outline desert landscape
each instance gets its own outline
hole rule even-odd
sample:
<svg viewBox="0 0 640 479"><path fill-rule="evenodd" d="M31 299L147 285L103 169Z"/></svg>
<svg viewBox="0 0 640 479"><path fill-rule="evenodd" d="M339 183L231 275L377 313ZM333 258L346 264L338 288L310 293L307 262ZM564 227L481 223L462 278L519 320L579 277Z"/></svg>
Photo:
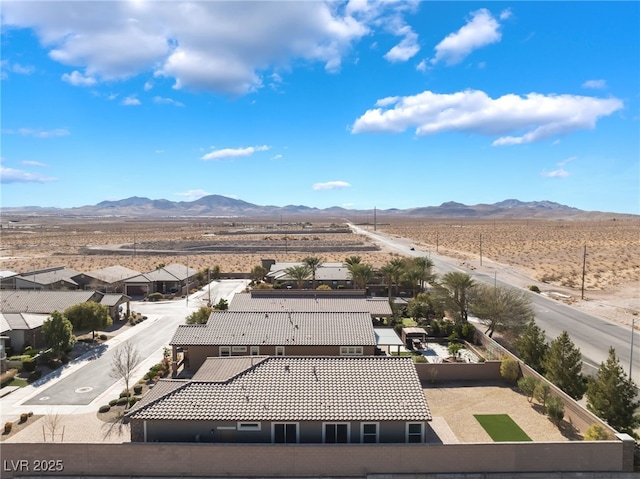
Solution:
<svg viewBox="0 0 640 479"><path fill-rule="evenodd" d="M281 262L294 262L310 255L320 256L325 262L342 262L346 257L357 255L377 268L398 255L372 245L366 237L349 233L341 219L281 224L276 221L201 218L175 219L88 218L33 216L6 217L2 218L2 244L0 254L0 269L21 272L56 266L65 266L83 272L114 265L121 265L142 272L155 269L157 265L178 262L197 269L218 266L222 272L248 272L265 257ZM437 219L381 218L376 227L378 232L410 240L417 249L436 255L455 259L462 267L498 272L518 286L538 285L541 290L560 292L559 299L612 321L631 324L631 317L640 311L640 219L631 215L610 218L582 220L546 219ZM585 274L585 299L580 301L583 261Z"/></svg>

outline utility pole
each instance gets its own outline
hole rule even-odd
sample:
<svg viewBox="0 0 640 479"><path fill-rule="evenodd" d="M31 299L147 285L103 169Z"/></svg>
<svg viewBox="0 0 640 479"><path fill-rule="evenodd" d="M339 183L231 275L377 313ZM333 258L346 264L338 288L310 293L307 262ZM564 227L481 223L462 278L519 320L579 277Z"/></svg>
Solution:
<svg viewBox="0 0 640 479"><path fill-rule="evenodd" d="M440 232L436 231L436 253L440 252L439 251L439 233Z"/></svg>
<svg viewBox="0 0 640 479"><path fill-rule="evenodd" d="M186 285L185 290L186 288L186 305L188 308L189 294L189 275L188 258L188 254L186 257L186 275L187 275L185 283Z"/></svg>
<svg viewBox="0 0 640 479"><path fill-rule="evenodd" d="M482 266L482 234L480 234L480 266Z"/></svg>
<svg viewBox="0 0 640 479"><path fill-rule="evenodd" d="M210 282L211 284L210 272L210 268L207 268L208 278L208 305L211 305L211 291L210 289L211 287Z"/></svg>
<svg viewBox="0 0 640 479"><path fill-rule="evenodd" d="M629 379L632 380L632 375L631 377L632 372L633 356L634 336L635 324L635 314L632 313L631 339L630 357L629 370Z"/></svg>
<svg viewBox="0 0 640 479"><path fill-rule="evenodd" d="M583 262L582 276L581 295L581 299L585 300L584 299L584 287L585 283L586 265L587 248L585 243L584 247Z"/></svg>
<svg viewBox="0 0 640 479"><path fill-rule="evenodd" d="M376 212L376 208L374 205L374 231L377 231L377 214L376 216L377 210Z"/></svg>

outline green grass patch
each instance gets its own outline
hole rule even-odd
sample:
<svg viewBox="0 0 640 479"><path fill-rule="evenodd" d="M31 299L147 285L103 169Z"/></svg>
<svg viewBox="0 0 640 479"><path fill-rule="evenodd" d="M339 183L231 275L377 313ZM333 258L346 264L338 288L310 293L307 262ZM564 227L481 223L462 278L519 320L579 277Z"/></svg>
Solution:
<svg viewBox="0 0 640 479"><path fill-rule="evenodd" d="M511 419L509 415L503 414L495 414L491 415L473 415L475 417L494 442L522 442L531 441L530 437Z"/></svg>
<svg viewBox="0 0 640 479"><path fill-rule="evenodd" d="M403 318L402 321L402 325L405 327L412 327L417 326L417 322L414 319L410 318Z"/></svg>
<svg viewBox="0 0 640 479"><path fill-rule="evenodd" d="M14 378L9 382L7 383L5 387L8 386L22 387L26 387L29 383L25 380L20 378Z"/></svg>

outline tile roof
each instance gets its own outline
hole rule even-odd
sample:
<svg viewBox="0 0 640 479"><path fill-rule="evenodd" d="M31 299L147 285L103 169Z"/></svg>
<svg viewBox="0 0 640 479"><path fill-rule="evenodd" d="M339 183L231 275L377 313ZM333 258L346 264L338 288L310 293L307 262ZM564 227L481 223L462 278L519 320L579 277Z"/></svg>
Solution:
<svg viewBox="0 0 640 479"><path fill-rule="evenodd" d="M129 283L151 282L164 281L176 282L177 281L184 281L188 276L191 277L197 274L198 270L179 264L170 264L170 265L126 279L124 282Z"/></svg>
<svg viewBox="0 0 640 479"><path fill-rule="evenodd" d="M42 326L43 323L49 318L48 314L17 313L16 313L0 313L4 321L2 321L2 331L19 330L31 330Z"/></svg>
<svg viewBox="0 0 640 479"><path fill-rule="evenodd" d="M432 419L413 361L407 357L366 357L268 357L226 381L189 380L179 381L171 380L158 382L155 388L130 410L128 416L134 419L147 420L312 421L426 421ZM213 368L225 361L236 361L238 358L216 358ZM208 369L211 358L201 367Z"/></svg>
<svg viewBox="0 0 640 479"><path fill-rule="evenodd" d="M115 265L96 270L91 271L84 274L86 276L97 279L105 283L114 283L140 275L140 272L119 265Z"/></svg>
<svg viewBox="0 0 640 479"><path fill-rule="evenodd" d="M0 311L5 313L10 312L22 313L24 312L48 314L56 310L62 311L71 306L80 303L90 301L94 296L98 299L102 298L103 294L93 291L62 291L18 290L0 290Z"/></svg>
<svg viewBox="0 0 640 479"><path fill-rule="evenodd" d="M361 346L375 345L375 337L370 314L362 312L351 313L333 312L304 312L306 313L213 311L206 325L180 325L169 344L177 346L220 345L327 345Z"/></svg>
<svg viewBox="0 0 640 479"><path fill-rule="evenodd" d="M163 269L172 275L180 280L184 280L197 274L198 270L192 268L188 268L187 266L180 264L173 263L166 266Z"/></svg>
<svg viewBox="0 0 640 479"><path fill-rule="evenodd" d="M57 268L47 271L29 273L25 273L18 275L19 278L42 285L49 285L61 281L67 282L77 286L77 283L71 278L82 273L69 268L63 267L65 268Z"/></svg>
<svg viewBox="0 0 640 479"><path fill-rule="evenodd" d="M316 271L316 280L341 280L343 281L352 279L348 270L343 263L323 263ZM272 265L266 276L269 277L280 280L290 279L285 272L285 269L290 267L303 265L302 261L293 263L276 263ZM309 280L312 279L311 274L310 273Z"/></svg>
<svg viewBox="0 0 640 479"><path fill-rule="evenodd" d="M208 358L193 376L192 379L196 381L219 382L227 382L250 368L265 360L269 356L244 356L235 358L229 362L226 357L216 357Z"/></svg>
<svg viewBox="0 0 640 479"><path fill-rule="evenodd" d="M274 312L278 311L293 312L369 312L373 317L392 316L392 311L387 298L366 298L322 297L318 298L308 297L255 297L248 293L237 293L229 305L229 311L251 311Z"/></svg>
<svg viewBox="0 0 640 479"><path fill-rule="evenodd" d="M104 295L101 300L100 303L106 306L113 306L117 305L119 301L120 301L124 298L127 299L131 299L127 296L122 294L104 294Z"/></svg>

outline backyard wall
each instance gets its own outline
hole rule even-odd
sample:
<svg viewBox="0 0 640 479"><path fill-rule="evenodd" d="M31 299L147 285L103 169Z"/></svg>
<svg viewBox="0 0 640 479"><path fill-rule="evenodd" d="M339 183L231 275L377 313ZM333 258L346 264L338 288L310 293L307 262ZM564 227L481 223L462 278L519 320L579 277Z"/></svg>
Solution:
<svg viewBox="0 0 640 479"><path fill-rule="evenodd" d="M4 479L23 476L38 477L45 475L84 476L141 476L188 477L193 476L236 477L266 477L271 476L292 477L345 476L362 477L368 474L401 474L495 472L561 472L565 471L622 472L633 464L633 441L602 441L596 442L528 443L492 443L437 445L386 444L316 445L195 444L191 443L63 444L46 443L27 444L4 443L2 447L2 475ZM54 471L42 471L43 464Z"/></svg>

